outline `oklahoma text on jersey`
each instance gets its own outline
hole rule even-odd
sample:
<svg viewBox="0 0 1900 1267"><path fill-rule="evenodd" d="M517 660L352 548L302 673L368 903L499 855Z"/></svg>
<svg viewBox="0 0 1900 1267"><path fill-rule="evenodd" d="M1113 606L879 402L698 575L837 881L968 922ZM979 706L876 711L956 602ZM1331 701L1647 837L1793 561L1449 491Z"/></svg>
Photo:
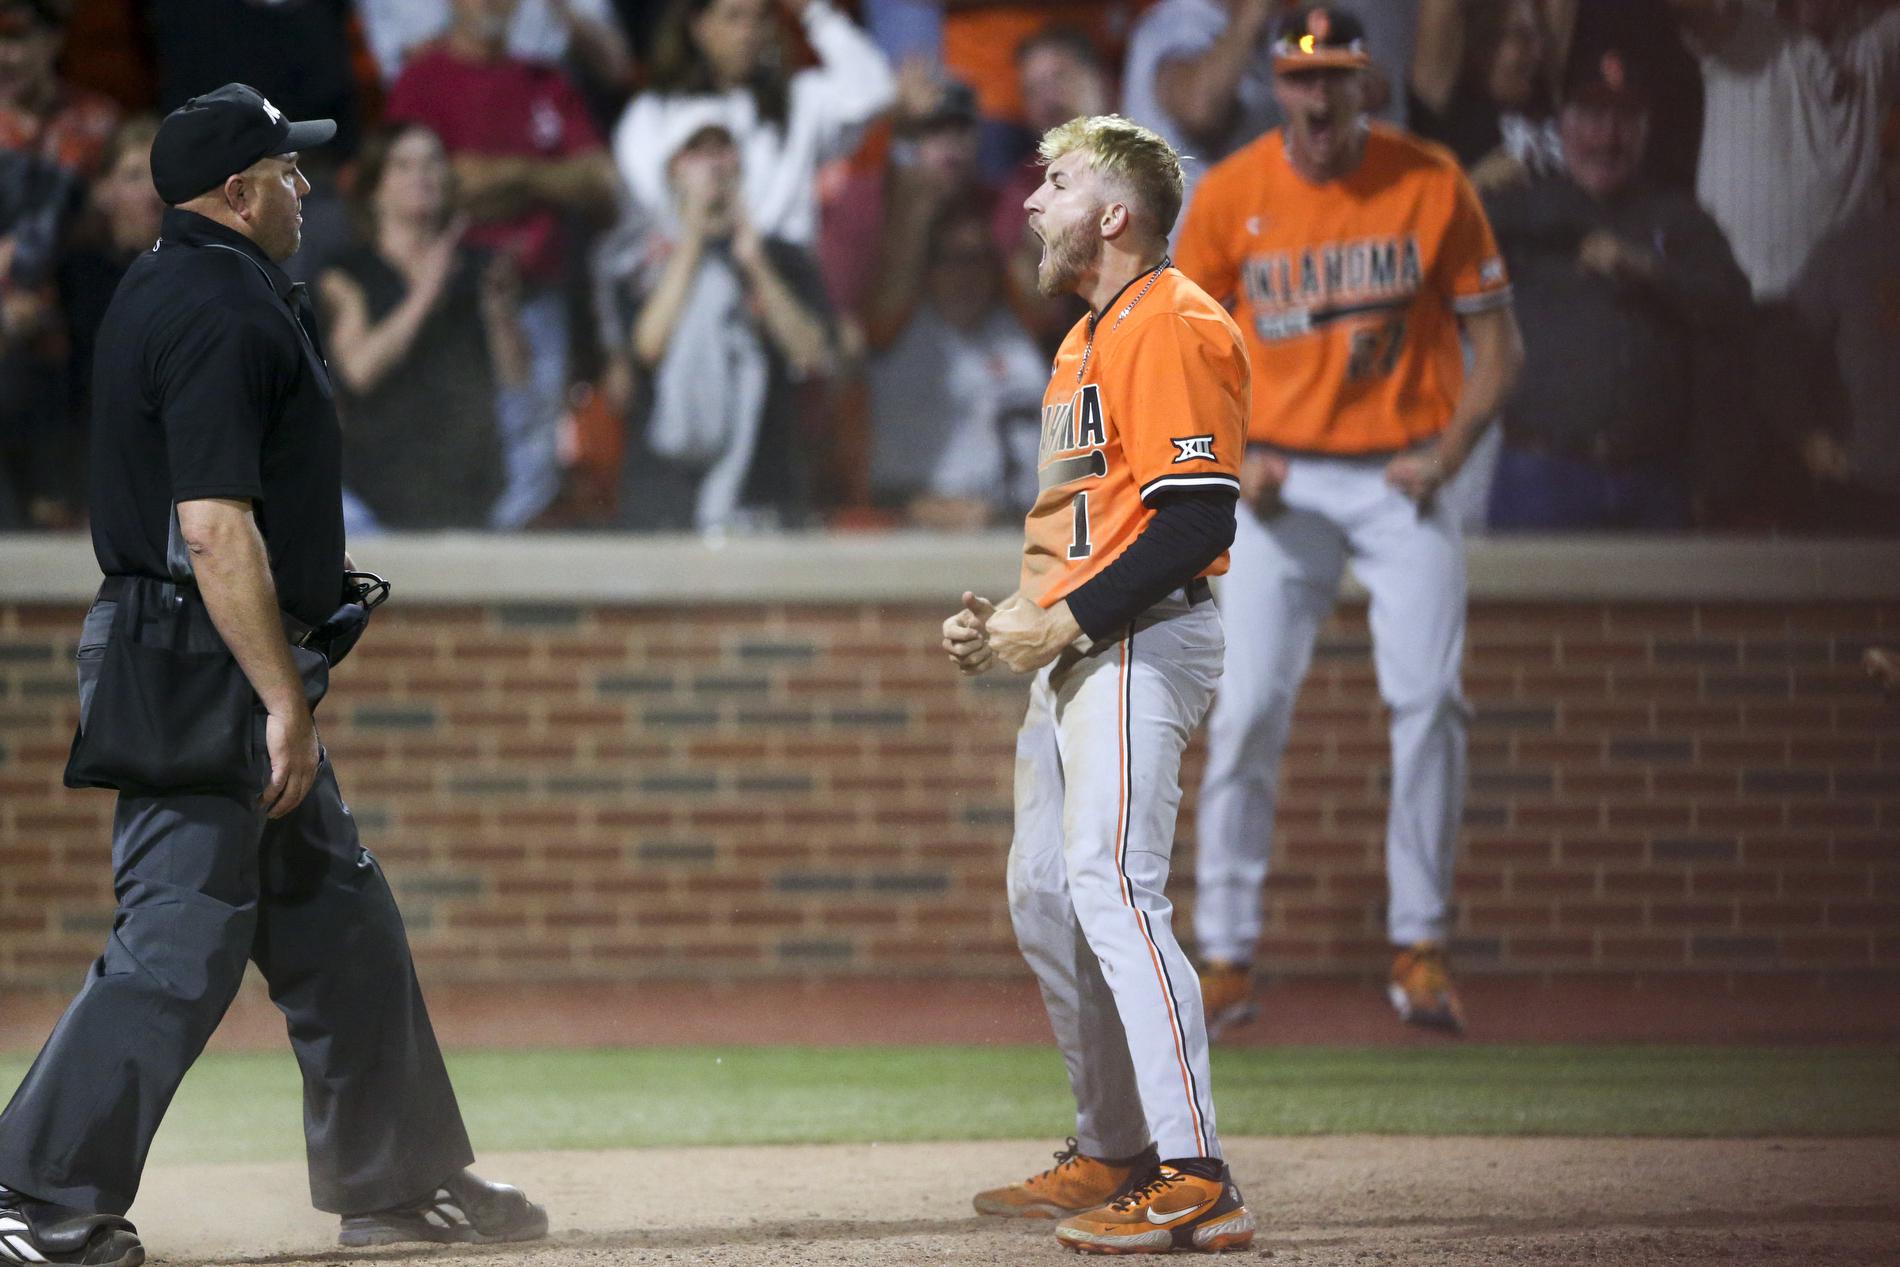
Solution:
<svg viewBox="0 0 1900 1267"><path fill-rule="evenodd" d="M1163 268L1147 294L1117 322L1135 289L1127 289L1107 306L1090 345L1088 317L1071 329L1056 358L1042 413L1038 498L1027 519L1021 591L1045 607L1054 604L1111 563L1153 518L1150 500L1165 491L1217 487L1238 492L1249 388L1248 364L1241 332L1223 308L1174 268ZM1225 572L1225 554L1203 574ZM1148 283L1145 273L1130 288Z"/></svg>
<svg viewBox="0 0 1900 1267"><path fill-rule="evenodd" d="M1306 248L1297 252L1279 251L1249 258L1241 267L1246 298L1254 313L1253 328L1263 341L1274 341L1303 334L1327 322L1407 307L1423 283L1420 248L1415 236L1376 238Z"/></svg>

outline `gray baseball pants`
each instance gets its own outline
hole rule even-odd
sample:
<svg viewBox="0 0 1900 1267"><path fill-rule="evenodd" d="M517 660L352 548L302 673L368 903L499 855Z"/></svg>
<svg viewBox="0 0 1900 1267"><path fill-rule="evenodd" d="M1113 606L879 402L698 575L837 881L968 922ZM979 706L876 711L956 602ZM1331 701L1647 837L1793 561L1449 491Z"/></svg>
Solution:
<svg viewBox="0 0 1900 1267"><path fill-rule="evenodd" d="M1015 833L1008 868L1009 905L1019 946L1036 974L1077 1102L1077 1141L1086 1156L1132 1156L1153 1141L1163 1159L1221 1155L1209 1079L1208 1047L1198 980L1172 929L1172 908L1165 894L1181 792L1180 761L1189 737L1205 714L1222 661L1221 617L1211 600L1192 605L1177 595L1150 609L1129 635L1084 656L1070 651L1037 675L1017 745Z"/></svg>
<svg viewBox="0 0 1900 1267"><path fill-rule="evenodd" d="M1369 619L1377 684L1389 714L1392 772L1385 852L1388 885L1387 934L1395 946L1447 937L1454 858L1467 776L1466 733L1469 710L1459 686L1466 617L1466 575L1462 536L1454 511L1441 501L1421 507L1384 481L1385 458L1291 457L1280 510L1262 517L1244 504L1237 511L1237 535L1218 596L1228 633L1225 667L1209 721L1207 759L1198 805L1196 933L1204 960L1251 962L1262 929L1262 890L1269 868L1280 772L1296 699L1348 561L1370 596Z"/></svg>

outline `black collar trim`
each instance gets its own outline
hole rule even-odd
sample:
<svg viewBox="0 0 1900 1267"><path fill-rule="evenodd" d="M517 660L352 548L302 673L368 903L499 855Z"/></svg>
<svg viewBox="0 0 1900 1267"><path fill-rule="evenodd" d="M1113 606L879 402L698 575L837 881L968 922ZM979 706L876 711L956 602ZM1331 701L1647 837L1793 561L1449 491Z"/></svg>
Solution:
<svg viewBox="0 0 1900 1267"><path fill-rule="evenodd" d="M1132 277L1109 299L1099 311L1090 311L1090 322L1091 328L1108 312L1113 309L1117 302L1133 285L1171 267L1171 256L1165 255L1157 266L1146 269Z"/></svg>
<svg viewBox="0 0 1900 1267"><path fill-rule="evenodd" d="M220 247L242 253L257 264L279 297L288 302L293 294L293 282L250 238L205 216L177 207L166 209L161 222L160 248L169 245L196 247Z"/></svg>

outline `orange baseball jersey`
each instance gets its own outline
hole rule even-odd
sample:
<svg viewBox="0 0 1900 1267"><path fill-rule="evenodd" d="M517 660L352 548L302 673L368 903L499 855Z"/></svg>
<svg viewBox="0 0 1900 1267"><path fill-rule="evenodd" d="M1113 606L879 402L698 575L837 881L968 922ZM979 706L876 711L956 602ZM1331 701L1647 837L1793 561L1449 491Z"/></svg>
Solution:
<svg viewBox="0 0 1900 1267"><path fill-rule="evenodd" d="M1509 304L1510 288L1501 256L1475 193L1449 151L1391 127L1373 123L1359 168L1338 181L1315 187L1298 174L1287 157L1282 130L1271 131L1210 169L1198 183L1179 239L1177 266L1234 312L1247 333L1254 377L1249 440L1301 451L1348 454L1396 451L1436 435L1448 423L1464 377L1457 317Z"/></svg>
<svg viewBox="0 0 1900 1267"><path fill-rule="evenodd" d="M1048 608L1106 567L1136 538L1155 514L1150 501L1168 490L1204 488L1239 490L1238 471L1245 443L1249 374L1245 345L1233 318L1199 287L1172 267L1136 278L1107 306L1090 339L1091 318L1086 317L1069 332L1057 354L1043 404L1038 498L1027 518L1021 592ZM1225 572L1225 553L1203 575Z"/></svg>

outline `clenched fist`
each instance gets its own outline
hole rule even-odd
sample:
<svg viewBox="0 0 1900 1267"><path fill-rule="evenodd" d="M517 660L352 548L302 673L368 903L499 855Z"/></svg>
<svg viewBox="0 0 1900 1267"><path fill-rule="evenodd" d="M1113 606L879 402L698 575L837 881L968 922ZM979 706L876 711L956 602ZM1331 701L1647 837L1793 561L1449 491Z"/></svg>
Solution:
<svg viewBox="0 0 1900 1267"><path fill-rule="evenodd" d="M997 609L990 601L967 591L962 594L962 607L942 624L942 646L960 672L967 676L973 676L988 670L995 663L995 655L988 642L986 623Z"/></svg>

